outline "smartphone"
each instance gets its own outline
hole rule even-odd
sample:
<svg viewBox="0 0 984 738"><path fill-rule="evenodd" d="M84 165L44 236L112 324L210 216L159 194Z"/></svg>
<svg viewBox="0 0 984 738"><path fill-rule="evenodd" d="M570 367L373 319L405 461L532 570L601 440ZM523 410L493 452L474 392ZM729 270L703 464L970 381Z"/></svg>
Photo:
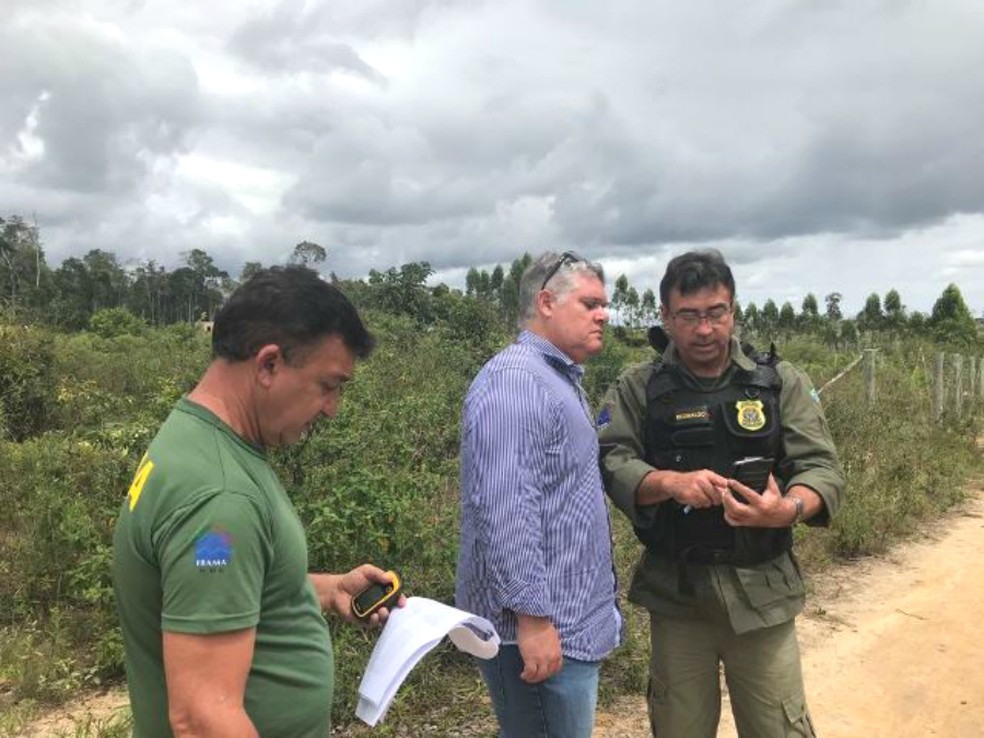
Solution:
<svg viewBox="0 0 984 738"><path fill-rule="evenodd" d="M731 478L760 493L765 490L774 465L774 459L770 457L747 457L734 462L731 471ZM732 490L733 497L744 504L746 501L740 494Z"/></svg>
<svg viewBox="0 0 984 738"><path fill-rule="evenodd" d="M395 571L390 570L386 573L392 577L391 583L383 584L374 582L353 597L352 602L352 612L358 619L367 619L375 612L384 607L390 608L399 597L402 591L401 579Z"/></svg>

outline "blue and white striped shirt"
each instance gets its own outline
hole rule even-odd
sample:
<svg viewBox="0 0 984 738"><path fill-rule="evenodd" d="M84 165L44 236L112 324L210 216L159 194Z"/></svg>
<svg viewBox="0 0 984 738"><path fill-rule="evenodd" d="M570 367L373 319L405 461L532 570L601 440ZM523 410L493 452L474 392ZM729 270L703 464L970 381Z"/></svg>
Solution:
<svg viewBox="0 0 984 738"><path fill-rule="evenodd" d="M490 619L505 642L516 642L516 613L549 617L558 631L564 656L587 661L599 660L620 643L621 618L616 607L610 524L598 463L598 441L590 411L579 385L584 370L546 339L524 330L515 343L489 361L474 380L464 402L461 447L461 544L458 563L456 594L457 606Z"/></svg>

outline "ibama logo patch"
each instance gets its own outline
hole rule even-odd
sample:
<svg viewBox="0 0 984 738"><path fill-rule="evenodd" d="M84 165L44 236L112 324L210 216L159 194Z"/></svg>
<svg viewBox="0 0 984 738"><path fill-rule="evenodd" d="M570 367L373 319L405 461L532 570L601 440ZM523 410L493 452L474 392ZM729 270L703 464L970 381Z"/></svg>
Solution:
<svg viewBox="0 0 984 738"><path fill-rule="evenodd" d="M231 562L233 551L232 535L218 527L215 528L199 537L195 543L195 566L202 572L215 572L224 570Z"/></svg>

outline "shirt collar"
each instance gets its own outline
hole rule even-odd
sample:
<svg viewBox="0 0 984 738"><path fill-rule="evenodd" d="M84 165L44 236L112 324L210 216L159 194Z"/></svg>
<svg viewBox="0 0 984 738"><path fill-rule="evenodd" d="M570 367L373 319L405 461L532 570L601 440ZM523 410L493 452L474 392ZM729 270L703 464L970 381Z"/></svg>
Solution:
<svg viewBox="0 0 984 738"><path fill-rule="evenodd" d="M579 380L585 374L583 365L575 363L569 356L545 338L531 331L523 329L517 338L517 343L531 348L538 351L551 363L561 368L567 373Z"/></svg>
<svg viewBox="0 0 984 738"><path fill-rule="evenodd" d="M757 364L742 351L739 340L732 335L730 345L730 355L729 360L731 364L737 365L739 368L750 371L755 369ZM682 364L679 358L679 354L676 348L675 343L671 341L661 359L664 364L669 365L677 365L689 373L689 369Z"/></svg>

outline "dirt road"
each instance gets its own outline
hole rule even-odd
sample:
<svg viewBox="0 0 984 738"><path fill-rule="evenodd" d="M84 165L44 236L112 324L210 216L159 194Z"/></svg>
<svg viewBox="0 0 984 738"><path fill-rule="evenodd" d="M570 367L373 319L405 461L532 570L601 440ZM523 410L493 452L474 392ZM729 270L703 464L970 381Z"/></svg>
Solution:
<svg viewBox="0 0 984 738"><path fill-rule="evenodd" d="M839 566L811 580L814 590L798 623L808 701L819 733L824 738L927 738L981 738L984 734L984 583L984 484L976 483L971 500L940 523L938 535L901 545L886 557ZM626 738L649 735L642 698L627 699L599 717L596 738ZM718 738L733 738L736 734L725 704Z"/></svg>

